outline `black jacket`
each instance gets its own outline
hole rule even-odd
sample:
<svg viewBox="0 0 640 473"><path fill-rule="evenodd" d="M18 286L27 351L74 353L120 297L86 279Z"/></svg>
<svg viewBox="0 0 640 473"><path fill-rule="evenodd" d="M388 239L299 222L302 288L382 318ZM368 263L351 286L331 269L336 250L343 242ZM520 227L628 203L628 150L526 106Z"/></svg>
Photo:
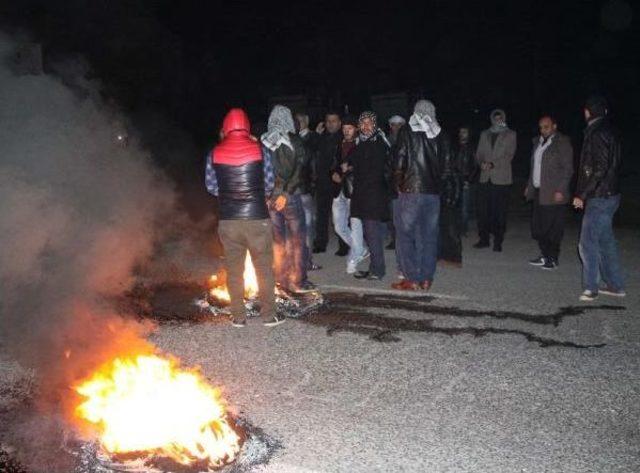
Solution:
<svg viewBox="0 0 640 473"><path fill-rule="evenodd" d="M446 134L442 132L432 139L428 139L426 133L412 131L409 126L405 125L399 131L395 149L395 153L392 163L394 179L394 187L397 192L408 193L440 194L443 187L443 176L447 171L447 167L451 162L450 143Z"/></svg>
<svg viewBox="0 0 640 473"><path fill-rule="evenodd" d="M389 146L380 134L364 142L360 142L350 156L350 161L353 166L353 190L350 209L352 217L369 220L388 221L390 216L389 207L390 198L389 185L390 172L389 153Z"/></svg>
<svg viewBox="0 0 640 473"><path fill-rule="evenodd" d="M346 157L342 158L343 148L343 142L337 148L333 166L332 165L331 173L337 173L342 179L340 184L333 182L333 198L337 198L341 191L346 198L350 199L353 192L353 170L348 170L346 173L342 171L342 164L345 163L351 167L352 165L350 159L351 154L355 151L355 146L349 151Z"/></svg>
<svg viewBox="0 0 640 473"><path fill-rule="evenodd" d="M303 185L302 174L303 167L306 160L306 150L301 138L297 135L289 133L289 137L293 150L283 143L274 151L272 151L275 180L274 185L273 196L278 196L282 194L301 194Z"/></svg>
<svg viewBox="0 0 640 473"><path fill-rule="evenodd" d="M218 184L218 193L220 214L219 218L223 220L246 219L265 219L269 218L265 197L263 161L253 161L238 166L225 164L213 164Z"/></svg>
<svg viewBox="0 0 640 473"><path fill-rule="evenodd" d="M316 140L316 148L314 156L315 184L316 192L321 193L331 194L332 190L332 186L331 173L336 153L343 138L342 132L338 132L331 134L325 131Z"/></svg>
<svg viewBox="0 0 640 473"><path fill-rule="evenodd" d="M469 142L465 144L458 144L455 148L454 154L456 155L454 160L461 174L463 181L467 183L474 183L478 180L480 169L475 158L475 152L476 146Z"/></svg>
<svg viewBox="0 0 640 473"><path fill-rule="evenodd" d="M576 195L583 200L595 197L608 197L619 193L619 171L621 163L621 142L618 134L607 118L601 118L592 123L585 129L576 190Z"/></svg>
<svg viewBox="0 0 640 473"><path fill-rule="evenodd" d="M316 147L316 143L318 136L315 132L310 130L304 136L298 135L304 145L306 153L304 161L303 161L300 175L301 183L300 190L302 194L309 194L314 192L315 175L314 162L314 155Z"/></svg>

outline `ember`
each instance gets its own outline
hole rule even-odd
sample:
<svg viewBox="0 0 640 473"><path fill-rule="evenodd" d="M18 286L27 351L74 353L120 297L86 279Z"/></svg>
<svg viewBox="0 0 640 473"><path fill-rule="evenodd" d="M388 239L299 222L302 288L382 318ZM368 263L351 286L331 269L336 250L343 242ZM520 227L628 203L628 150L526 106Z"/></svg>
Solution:
<svg viewBox="0 0 640 473"><path fill-rule="evenodd" d="M179 368L177 359L152 355L138 355L115 358L73 388L84 397L83 401L76 409L76 415L94 426L98 430L101 447L110 454L139 453L168 458L184 466L205 461L212 467L219 467L234 460L240 449L240 438L227 421L224 404L219 391L209 385L198 371Z"/></svg>

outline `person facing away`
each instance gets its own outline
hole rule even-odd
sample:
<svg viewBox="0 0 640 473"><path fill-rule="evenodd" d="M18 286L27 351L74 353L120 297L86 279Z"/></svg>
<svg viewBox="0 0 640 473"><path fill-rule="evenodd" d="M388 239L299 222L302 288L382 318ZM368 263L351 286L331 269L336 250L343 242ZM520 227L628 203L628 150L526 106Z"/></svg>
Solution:
<svg viewBox="0 0 640 473"><path fill-rule="evenodd" d="M350 160L350 156L356 148L358 132L358 119L351 115L346 115L342 121L342 128L343 140L337 152L332 170L332 180L334 184L334 197L332 207L333 222L336 233L350 248L348 257L346 273L355 274L358 264L368 256L364 243L362 220L351 216L350 208L354 185L353 167Z"/></svg>
<svg viewBox="0 0 640 473"><path fill-rule="evenodd" d="M302 168L306 158L306 152L303 142L295 132L295 126L290 109L281 105L274 105L268 120L268 131L262 135L261 140L272 158L275 178L272 200L269 210L273 226L274 268L277 288L287 292L297 294L314 291L315 287L307 278L307 261L305 257L306 229L304 212L301 199L302 181Z"/></svg>
<svg viewBox="0 0 640 473"><path fill-rule="evenodd" d="M552 270L557 267L559 260L560 247L563 236L566 217L566 208L570 197L569 188L573 173L573 151L569 137L559 132L555 119L548 114L539 119L539 136L533 139L533 146L530 175L525 190L525 198L533 202L533 211L531 225L532 238L538 242L540 256L529 261L530 265L538 266L546 270Z"/></svg>
<svg viewBox="0 0 640 473"><path fill-rule="evenodd" d="M479 240L473 248L484 248L490 246L490 235L493 235L493 251L501 253L507 221L507 213L510 190L512 182L512 161L516 151L516 132L507 127L506 116L504 110L496 109L490 113L491 126L481 133L476 152L476 159L481 169L477 195Z"/></svg>
<svg viewBox="0 0 640 473"><path fill-rule="evenodd" d="M587 126L584 132L584 138L578 172L578 180L572 205L577 209L584 210L580 234L579 251L582 263L582 280L583 292L578 299L582 301L593 301L601 294L617 297L625 297L624 281L615 237L613 231L613 217L619 207L621 198L619 183L619 176L622 156L620 135L608 119L608 105L605 99L599 96L592 96L587 100L583 111ZM598 284L599 275L602 285Z"/></svg>
<svg viewBox="0 0 640 473"><path fill-rule="evenodd" d="M316 151L314 157L316 204L316 227L313 253L325 253L329 238L329 225L333 198L331 173L331 168L337 151L343 138L341 131L342 122L339 112L330 110L326 113L323 122L318 123L316 130L319 136L316 140ZM339 239L340 246L337 254L343 256L348 253L348 246Z"/></svg>
<svg viewBox="0 0 640 473"><path fill-rule="evenodd" d="M401 273L405 278L391 285L394 289L407 290L427 290L432 286L435 275L438 251L438 242L441 195L446 164L450 159L450 142L437 121L435 105L427 100L419 100L414 107L414 111L407 125L400 130L394 150L395 155L393 161L394 186L398 194L394 211L396 234L396 253Z"/></svg>
<svg viewBox="0 0 640 473"><path fill-rule="evenodd" d="M305 148L305 160L302 165L301 176L301 199L305 217L306 232L305 249L305 255L306 267L308 271L323 269L313 262L313 255L312 253L315 230L315 214L314 183L313 156L317 134L309 129L309 117L306 113L298 112L294 116L297 134L301 138Z"/></svg>
<svg viewBox="0 0 640 473"><path fill-rule="evenodd" d="M360 115L358 120L359 134L358 143L350 158L350 162L353 167L353 192L351 198L351 216L362 221L364 238L370 253L370 263L368 271L357 271L354 275L357 279L380 280L384 277L386 269L384 255L384 238L386 230L385 222L389 219L389 144L383 132L378 128L375 113L370 111L365 111Z"/></svg>
<svg viewBox="0 0 640 473"><path fill-rule="evenodd" d="M455 156L454 160L460 170L463 183L461 208L462 228L462 234L466 236L468 231L469 221L473 219L475 207L475 191L480 169L475 159L475 148L472 142L472 131L470 126L465 125L458 127L457 142L453 152Z"/></svg>
<svg viewBox="0 0 640 473"><path fill-rule="evenodd" d="M218 232L224 247L232 322L233 326L240 328L246 326L246 315L243 301L244 293L243 271L247 250L251 256L259 283L259 292L262 322L266 326L274 326L282 323L286 320L275 312L274 297L274 278L272 270L273 257L271 224L267 207L266 200L273 190L274 176L269 155L262 152L260 145L250 137L250 122L243 109L235 108L230 110L224 118L222 131L224 135L221 141L208 155L205 171L205 184L208 192L217 197L219 202L219 219Z"/></svg>

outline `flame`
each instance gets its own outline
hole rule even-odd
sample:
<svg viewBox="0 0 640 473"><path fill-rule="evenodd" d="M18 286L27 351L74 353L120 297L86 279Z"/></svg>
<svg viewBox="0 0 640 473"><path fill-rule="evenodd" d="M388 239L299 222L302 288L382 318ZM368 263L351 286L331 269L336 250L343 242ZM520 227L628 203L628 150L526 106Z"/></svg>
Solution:
<svg viewBox="0 0 640 473"><path fill-rule="evenodd" d="M240 438L227 422L224 403L218 390L209 385L198 371L181 369L176 359L150 355L135 355L127 357L118 357L105 364L87 379L79 383L74 389L85 398L74 411L78 417L94 425L98 430L102 447L109 453L145 452L171 458L180 464L187 465L200 460L208 460L211 466L217 467L234 460L240 448Z"/></svg>
<svg viewBox="0 0 640 473"><path fill-rule="evenodd" d="M247 250L245 261L243 274L244 286L244 297L247 299L255 298L258 294L259 289L257 277L250 254ZM226 281L226 276L222 275L212 275L210 278L210 287L209 291L210 295L218 300L225 302L229 302L230 298Z"/></svg>

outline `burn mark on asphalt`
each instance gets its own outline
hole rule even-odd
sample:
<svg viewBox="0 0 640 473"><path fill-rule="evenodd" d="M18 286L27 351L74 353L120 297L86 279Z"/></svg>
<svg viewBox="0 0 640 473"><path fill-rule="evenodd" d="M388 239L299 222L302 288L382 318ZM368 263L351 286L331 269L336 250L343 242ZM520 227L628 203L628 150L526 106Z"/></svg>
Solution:
<svg viewBox="0 0 640 473"><path fill-rule="evenodd" d="M317 311L301 320L311 324L326 327L329 336L339 332L350 332L368 336L370 339L381 342L396 342L401 340L397 335L402 332L417 332L443 334L451 336L466 335L480 337L490 334L522 336L528 341L543 347L550 347L554 346L583 349L590 348L601 348L607 344L583 344L543 337L524 330L489 327L442 327L433 325L434 319L410 319L398 317L389 317L369 312L368 309L398 309L426 314L462 317L489 317L499 319L512 319L531 323L558 326L564 317L582 315L589 311L598 310L625 310L624 306L604 305L579 307L573 306L563 307L553 314L528 314L510 311L483 311L428 305L434 298L427 296L407 297L388 295L360 295L352 293L330 293L325 296L328 303Z"/></svg>

